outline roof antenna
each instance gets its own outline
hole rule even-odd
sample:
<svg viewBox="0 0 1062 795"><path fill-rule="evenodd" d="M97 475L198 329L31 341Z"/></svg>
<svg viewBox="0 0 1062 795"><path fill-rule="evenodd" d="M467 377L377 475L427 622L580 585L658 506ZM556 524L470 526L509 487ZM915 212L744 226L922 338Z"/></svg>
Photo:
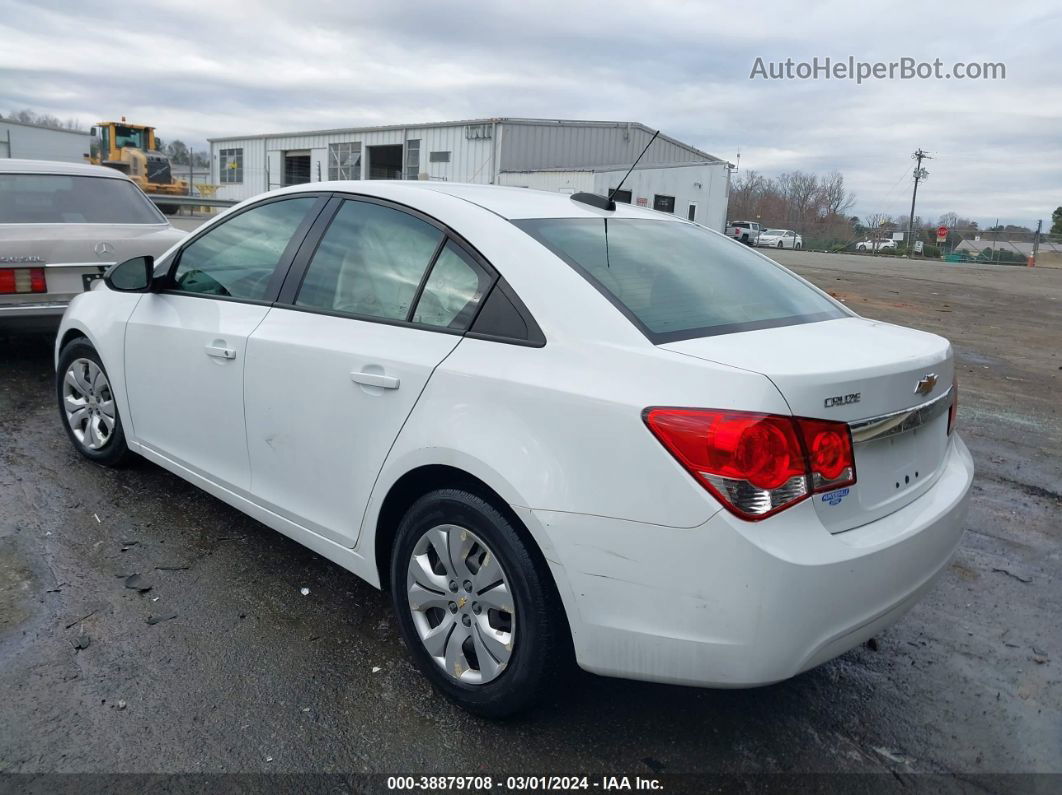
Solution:
<svg viewBox="0 0 1062 795"><path fill-rule="evenodd" d="M571 200L613 212L616 208L614 197L620 189L658 135L660 131L656 130L642 151L616 187L611 190L607 197L588 192L579 192L572 195Z"/></svg>
<svg viewBox="0 0 1062 795"><path fill-rule="evenodd" d="M660 131L657 130L650 139L641 153L621 180L617 187L611 190L608 196L610 202L612 201L615 195L622 187L622 186L630 174L640 161L648 149L658 136Z"/></svg>

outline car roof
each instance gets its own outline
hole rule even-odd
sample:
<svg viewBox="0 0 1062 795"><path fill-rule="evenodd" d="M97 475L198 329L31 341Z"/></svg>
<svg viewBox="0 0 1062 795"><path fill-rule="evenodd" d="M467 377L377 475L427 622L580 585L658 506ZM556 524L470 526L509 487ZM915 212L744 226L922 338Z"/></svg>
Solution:
<svg viewBox="0 0 1062 795"><path fill-rule="evenodd" d="M616 211L605 211L573 200L571 195L519 187L442 182L390 180L363 180L307 183L284 191L289 192L332 190L339 192L345 191L402 202L406 201L415 206L418 197L426 191L449 196L478 206L508 220L539 218L582 218L621 217L684 221L676 216L618 202Z"/></svg>
<svg viewBox="0 0 1062 795"><path fill-rule="evenodd" d="M0 159L0 173L49 174L55 174L73 176L90 176L128 180L128 177L116 170L108 167L80 163L57 161L22 159Z"/></svg>

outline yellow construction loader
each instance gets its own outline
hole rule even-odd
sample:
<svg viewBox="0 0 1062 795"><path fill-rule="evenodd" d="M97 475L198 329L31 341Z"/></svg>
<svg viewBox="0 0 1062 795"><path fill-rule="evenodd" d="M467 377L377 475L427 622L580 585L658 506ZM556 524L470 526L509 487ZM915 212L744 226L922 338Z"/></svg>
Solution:
<svg viewBox="0 0 1062 795"><path fill-rule="evenodd" d="M99 157L90 157L92 163L111 167L129 176L146 194L189 196L189 182L173 177L169 158L158 150L154 127L129 124L123 115L120 122L99 122L94 130L100 136L100 148ZM163 213L172 214L179 208L175 205L158 204Z"/></svg>

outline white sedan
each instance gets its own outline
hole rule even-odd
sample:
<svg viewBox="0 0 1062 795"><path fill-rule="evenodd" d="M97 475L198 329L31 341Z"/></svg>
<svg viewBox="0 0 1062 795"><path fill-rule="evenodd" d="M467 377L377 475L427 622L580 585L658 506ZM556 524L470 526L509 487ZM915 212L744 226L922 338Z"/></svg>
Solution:
<svg viewBox="0 0 1062 795"><path fill-rule="evenodd" d="M760 247L777 248L779 249L786 248L798 250L802 248L802 236L792 230L774 229L765 229L760 235L757 241L756 245Z"/></svg>
<svg viewBox="0 0 1062 795"><path fill-rule="evenodd" d="M125 261L69 306L56 343L57 398L64 426L79 453L110 466L138 453L391 594L397 620L414 662L439 691L472 712L495 717L522 709L548 688L570 661L599 674L704 686L743 687L784 680L845 652L899 619L929 587L959 544L974 465L954 428L957 405L952 348L939 336L865 319L761 254L701 226L595 196L446 183L373 181L306 184L257 197L225 213L160 258Z"/></svg>
<svg viewBox="0 0 1062 795"><path fill-rule="evenodd" d="M872 251L881 251L892 252L896 250L897 244L895 240L889 239L881 239L873 240L867 239L856 244L856 250L861 252Z"/></svg>

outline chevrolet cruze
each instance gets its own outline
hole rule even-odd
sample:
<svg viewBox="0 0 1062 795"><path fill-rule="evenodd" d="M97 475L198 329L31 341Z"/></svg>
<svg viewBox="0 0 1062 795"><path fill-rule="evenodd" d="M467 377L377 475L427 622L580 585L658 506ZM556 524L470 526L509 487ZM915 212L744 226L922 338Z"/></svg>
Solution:
<svg viewBox="0 0 1062 795"><path fill-rule="evenodd" d="M57 394L62 422L79 452L98 464L115 465L138 453L390 593L401 632L420 670L441 692L472 712L497 717L524 708L572 661L598 674L713 687L745 687L783 680L841 654L896 621L930 586L958 545L974 465L955 427L957 395L951 346L938 336L863 318L773 261L726 237L679 218L585 194L571 196L504 187L379 181L315 183L266 194L235 207L160 257L124 261L67 309L56 344Z"/></svg>

